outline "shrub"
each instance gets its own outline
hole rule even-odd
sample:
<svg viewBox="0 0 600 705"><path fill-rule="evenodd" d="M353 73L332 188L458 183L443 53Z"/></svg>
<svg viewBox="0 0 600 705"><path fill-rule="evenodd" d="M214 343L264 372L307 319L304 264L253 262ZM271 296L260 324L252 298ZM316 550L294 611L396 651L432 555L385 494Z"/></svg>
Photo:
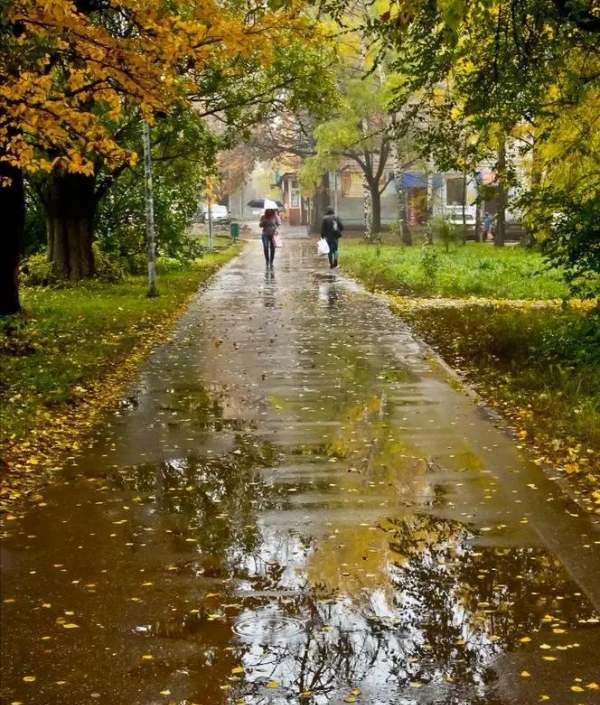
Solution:
<svg viewBox="0 0 600 705"><path fill-rule="evenodd" d="M120 260L110 257L95 244L93 245L96 275L96 278L103 282L114 283L121 281L125 275L125 268Z"/></svg>
<svg viewBox="0 0 600 705"><path fill-rule="evenodd" d="M182 238L176 254L178 259L184 262L191 262L198 258L203 256L207 251L206 247L200 240L187 236Z"/></svg>
<svg viewBox="0 0 600 705"><path fill-rule="evenodd" d="M132 275L140 275L146 273L147 269L147 256L144 252L133 253L133 252L121 258L128 273Z"/></svg>
<svg viewBox="0 0 600 705"><path fill-rule="evenodd" d="M162 273L171 272L180 270L184 268L185 264L181 259L164 255L162 255L156 258L156 266L157 272Z"/></svg>
<svg viewBox="0 0 600 705"><path fill-rule="evenodd" d="M424 272L426 279L432 281L436 278L440 264L438 252L430 246L424 246L421 255L421 266Z"/></svg>
<svg viewBox="0 0 600 705"><path fill-rule="evenodd" d="M20 267L20 280L23 285L28 286L49 286L56 285L59 280L53 272L51 263L48 259L46 253L36 253L22 260Z"/></svg>

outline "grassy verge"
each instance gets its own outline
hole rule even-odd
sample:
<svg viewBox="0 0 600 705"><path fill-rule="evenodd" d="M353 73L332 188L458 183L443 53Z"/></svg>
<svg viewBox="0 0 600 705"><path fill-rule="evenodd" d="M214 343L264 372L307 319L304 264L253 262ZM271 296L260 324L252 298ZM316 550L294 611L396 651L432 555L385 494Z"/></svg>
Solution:
<svg viewBox="0 0 600 705"><path fill-rule="evenodd" d="M35 478L56 465L63 449L76 450L81 438L93 423L97 415L118 397L121 386L150 349L166 337L190 297L212 273L239 251L235 246L224 251L207 255L190 267L159 273L158 282L160 297L147 299L145 277L129 277L122 282L114 284L91 282L63 289L28 288L23 291L24 313L4 320L0 328L0 450L5 461L0 505L18 496L35 484Z"/></svg>
<svg viewBox="0 0 600 705"><path fill-rule="evenodd" d="M561 305L550 300L566 296L566 290L554 273L544 271L538 255L520 250L499 251L488 246L468 245L448 255L441 253L437 275L427 279L419 261L420 253L393 246L383 246L379 257L374 246L351 243L345 249L343 267L371 288L387 290L396 311L474 387L488 403L496 408L514 427L522 445L529 450L536 462L556 467L572 480L574 490L587 507L600 513L600 469L597 459L600 455L600 315L593 302L572 302ZM397 292L411 292L413 297L403 296Z"/></svg>
<svg viewBox="0 0 600 705"><path fill-rule="evenodd" d="M558 272L548 269L539 253L516 247L495 248L490 244L470 243L453 247L447 253L442 246L428 247L405 247L396 244L370 245L360 241L346 240L341 243L343 270L363 280L369 287L418 296L445 296L462 297L475 296L514 299L559 299L568 297L568 291Z"/></svg>

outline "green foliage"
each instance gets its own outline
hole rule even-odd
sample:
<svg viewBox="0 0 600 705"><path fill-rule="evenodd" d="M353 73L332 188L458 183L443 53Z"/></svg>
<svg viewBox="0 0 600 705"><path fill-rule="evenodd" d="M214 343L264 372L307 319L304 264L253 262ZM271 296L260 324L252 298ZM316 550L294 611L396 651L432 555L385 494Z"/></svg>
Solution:
<svg viewBox="0 0 600 705"><path fill-rule="evenodd" d="M44 287L57 285L58 280L53 271L52 265L48 258L46 253L40 252L29 256L21 261L20 266L20 281L23 286L40 286Z"/></svg>
<svg viewBox="0 0 600 705"><path fill-rule="evenodd" d="M521 203L528 226L547 225L557 210L563 213L561 223L545 228L548 255L577 290L583 278L598 270L593 250L596 235L590 225L595 217L589 202L599 199L600 132L598 128L598 102L600 98L600 65L596 46L600 22L590 0L572 3L549 0L492 0L474 4L456 0L444 0L436 3L414 2L400 32L397 23L383 18L370 24L369 33L384 43L397 76L391 91L391 107L407 114L406 124L414 127L415 144L424 155L431 155L441 170L474 171L483 160L499 160L498 149L505 139L509 148L506 168L501 167L503 183L519 187L525 193ZM552 205L553 199L568 202Z"/></svg>
<svg viewBox="0 0 600 705"><path fill-rule="evenodd" d="M370 160L377 159L376 155L383 156L384 162L389 152L386 138L390 125L389 116L385 106L386 86L376 74L356 78L356 72L349 71L347 62L337 66L337 87L332 104L332 112L317 125L314 131L316 154L305 161L299 177L306 191L314 189L323 174L335 168L345 158L363 162L365 152L372 152ZM352 57L350 63L358 61L357 57ZM373 168L372 175L377 183Z"/></svg>
<svg viewBox="0 0 600 705"><path fill-rule="evenodd" d="M426 280L433 282L437 275L440 264L440 262L437 250L432 247L425 245L421 251L421 261L420 261Z"/></svg>
<svg viewBox="0 0 600 705"><path fill-rule="evenodd" d="M440 246L428 246L422 249L436 254L427 256L437 260L436 274L434 280L424 271L421 248L409 248L396 244L383 244L377 258L373 249L359 241L347 240L344 245L343 270L359 277L370 287L420 296L455 296L462 297L475 296L514 299L559 299L568 297L569 293L560 271L548 269L540 252L517 247L495 248L490 245L470 242L449 254Z"/></svg>
<svg viewBox="0 0 600 705"><path fill-rule="evenodd" d="M109 283L116 283L121 281L124 277L126 272L123 263L111 257L100 249L95 243L93 247L95 264L95 276L99 281Z"/></svg>
<svg viewBox="0 0 600 705"><path fill-rule="evenodd" d="M30 287L68 287L73 285L56 276L53 270L52 264L48 259L46 252L39 252L22 260L20 267L20 279L22 285ZM99 281L109 283L115 283L120 281L124 278L126 270L124 263L101 250L95 243L93 249L96 269L95 278Z"/></svg>
<svg viewBox="0 0 600 705"><path fill-rule="evenodd" d="M46 246L47 237L44 211L38 195L32 187L26 180L25 185L25 222L23 238L23 252L26 256L44 250Z"/></svg>
<svg viewBox="0 0 600 705"><path fill-rule="evenodd" d="M214 158L219 141L198 118L188 112L179 112L157 123L152 132L153 145L153 172L155 219L158 252L162 255L192 260L199 252L189 243L188 232L193 216L197 209L204 179ZM145 208L143 166L140 162L135 168L124 172L110 185L98 208L96 232L101 249L115 258L126 260L129 272L140 272L141 257L145 252ZM137 128L130 137L131 144L141 152L141 132Z"/></svg>
<svg viewBox="0 0 600 705"><path fill-rule="evenodd" d="M552 265L561 267L572 292L579 295L591 297L600 295L600 199L593 199L582 201L576 201L561 193L559 197L547 198L545 210L540 213L546 216L546 222L541 218L537 224L543 235L544 226L549 235L543 242L543 250L548 260Z"/></svg>

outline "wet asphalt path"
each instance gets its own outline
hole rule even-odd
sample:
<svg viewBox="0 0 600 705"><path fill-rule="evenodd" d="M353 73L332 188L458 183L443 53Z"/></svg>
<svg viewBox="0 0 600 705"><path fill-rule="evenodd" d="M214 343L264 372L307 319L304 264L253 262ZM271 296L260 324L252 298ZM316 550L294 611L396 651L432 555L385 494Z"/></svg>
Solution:
<svg viewBox="0 0 600 705"><path fill-rule="evenodd" d="M455 389L386 305L341 276L331 276L309 240L289 240L278 256L274 273L265 272L258 242L252 242L240 257L221 271L191 306L172 341L158 349L144 365L118 411L108 417L91 444L44 495L46 503L9 525L2 554L2 702L29 705L192 705L320 705L353 702L375 705L528 705L539 702L563 705L600 703L597 655L600 648L600 534L536 467L523 461L514 445L467 397Z"/></svg>

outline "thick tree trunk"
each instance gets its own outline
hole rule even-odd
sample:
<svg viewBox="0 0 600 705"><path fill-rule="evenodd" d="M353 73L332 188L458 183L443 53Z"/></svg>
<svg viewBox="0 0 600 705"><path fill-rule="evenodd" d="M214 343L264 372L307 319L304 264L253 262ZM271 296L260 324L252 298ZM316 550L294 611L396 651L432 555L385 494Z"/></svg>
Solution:
<svg viewBox="0 0 600 705"><path fill-rule="evenodd" d="M2 233L0 237L0 315L9 315L17 313L20 309L18 277L20 253L25 221L25 204L22 172L4 162L0 162L0 212L2 219Z"/></svg>
<svg viewBox="0 0 600 705"><path fill-rule="evenodd" d="M506 228L506 203L507 199L506 186L506 147L503 135L499 140L498 151L497 169L498 191L498 207L496 227L494 235L494 246L504 246L505 242Z"/></svg>
<svg viewBox="0 0 600 705"><path fill-rule="evenodd" d="M92 276L95 272L92 246L94 222L97 204L95 192L95 179L89 176L56 172L50 176L44 202L46 214L48 241L48 255L56 275L67 280L76 281Z"/></svg>

